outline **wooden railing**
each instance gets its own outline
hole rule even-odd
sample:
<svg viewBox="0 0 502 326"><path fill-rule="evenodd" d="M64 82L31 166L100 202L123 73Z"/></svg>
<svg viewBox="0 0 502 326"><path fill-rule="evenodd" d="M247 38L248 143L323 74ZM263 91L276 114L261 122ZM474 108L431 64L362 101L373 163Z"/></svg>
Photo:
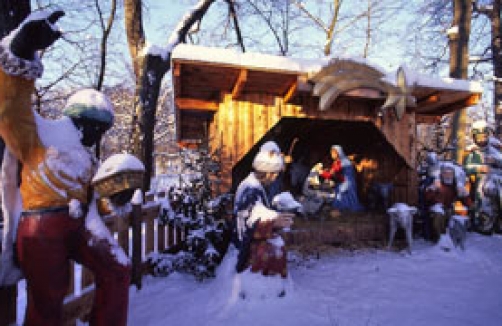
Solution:
<svg viewBox="0 0 502 326"><path fill-rule="evenodd" d="M183 233L181 229L159 224L158 220L160 205L150 197L144 205L133 205L133 211L126 217L111 215L105 216L104 221L126 253L130 256L132 263L132 272L131 283L140 288L142 276L145 270L143 258L153 251L160 252L182 241ZM86 320L90 312L94 295L94 280L92 272L82 266L80 277L76 277L79 268L72 262L69 290L64 302L64 325L76 325L77 320ZM17 307L17 286L0 288L0 326L15 324Z"/></svg>

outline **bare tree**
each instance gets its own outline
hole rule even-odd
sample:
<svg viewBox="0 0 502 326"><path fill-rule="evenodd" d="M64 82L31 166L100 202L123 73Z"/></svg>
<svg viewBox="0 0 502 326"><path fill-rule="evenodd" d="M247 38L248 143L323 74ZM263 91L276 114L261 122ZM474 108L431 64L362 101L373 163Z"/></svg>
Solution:
<svg viewBox="0 0 502 326"><path fill-rule="evenodd" d="M471 27L472 5L472 0L453 0L453 18L451 30L448 34L449 38L450 62L450 77L457 78L466 79L468 76L467 72L469 63L469 40ZM462 163L464 149L466 146L465 140L467 125L467 110L463 109L454 113L452 124L452 134L456 140L455 161Z"/></svg>
<svg viewBox="0 0 502 326"><path fill-rule="evenodd" d="M133 63L136 80L133 123L134 129L131 146L132 152L142 160L146 168L144 187L145 190L149 189L153 165L153 136L157 105L162 79L166 72L170 70L170 63L171 51L178 43L185 42L189 31L193 26L201 21L209 8L216 0L200 0L191 11L189 11L172 34L166 48L161 51L146 48L146 37L143 29L142 10L142 0L124 0L125 21L128 44ZM233 1L225 0L229 3Z"/></svg>
<svg viewBox="0 0 502 326"><path fill-rule="evenodd" d="M495 119L496 133L499 137L502 136L502 27L501 20L502 0L492 0L483 4L475 1L473 1L473 16L476 17L478 13L489 19L491 30L490 44L485 49L476 64L475 69L479 62L491 61L493 72L494 93L493 96L493 111Z"/></svg>
<svg viewBox="0 0 502 326"><path fill-rule="evenodd" d="M295 0L290 0L295 3L301 11L311 19L325 32L326 36L326 40L324 46L324 54L328 57L331 53L332 46L335 35L335 29L337 25L340 9L342 4L342 0L333 0L333 9L332 7L333 14L329 24L325 24L321 18L316 16L309 11L304 5L301 1Z"/></svg>
<svg viewBox="0 0 502 326"><path fill-rule="evenodd" d="M134 84L127 82L104 88L105 93L114 105L115 117L114 123L111 129L105 134L101 144L101 157L105 158L118 152L123 152L127 151L129 144L129 140L131 136L131 124L133 115L134 99Z"/></svg>
<svg viewBox="0 0 502 326"><path fill-rule="evenodd" d="M293 31L291 24L293 18L293 14L291 9L292 5L290 0L241 0L239 3L239 15L243 21L245 21L247 26L265 26L265 28L259 29L247 29L246 37L255 47L264 48L264 39L271 35L278 49L278 53L284 56L289 54L290 48L290 37Z"/></svg>
<svg viewBox="0 0 502 326"><path fill-rule="evenodd" d="M432 73L436 73L448 63L448 45L445 36L445 32L451 25L452 17L451 0L425 0L422 5L415 9L415 15L420 18L414 21L408 29L413 38L409 40L411 45L408 50L408 55L412 60L413 66Z"/></svg>
<svg viewBox="0 0 502 326"><path fill-rule="evenodd" d="M425 35L425 39L418 44L417 48L421 48L419 55L422 59L427 69L437 73L443 68L448 67L450 77L461 79L469 79L470 49L477 48L477 44L472 42L472 0L428 0L423 5L420 12L423 24L418 26L419 35ZM467 109L463 109L450 116L447 123L442 124L446 129L446 138L454 150L452 159L460 163L462 160L467 138Z"/></svg>
<svg viewBox="0 0 502 326"><path fill-rule="evenodd" d="M366 40L364 48L363 55L364 58L368 57L372 30L372 8L373 4L372 4L371 0L368 0L368 12L366 16L367 25L366 32Z"/></svg>
<svg viewBox="0 0 502 326"><path fill-rule="evenodd" d="M78 2L67 0L37 0L34 9L56 10L65 10L66 15L58 24L64 32L62 39L57 42L49 49L43 53L45 70L44 76L37 82L36 91L36 104L39 111L43 114L53 99L59 102L59 97L66 97L76 89L84 87L91 87L102 90L106 84L111 85L128 77L122 72L126 70L119 66L123 59L117 59L120 54L115 47L110 49L108 45L115 42L119 31L113 33L113 24L118 17L118 4L117 0L101 1L82 1ZM110 58L114 61L114 66L106 64Z"/></svg>
<svg viewBox="0 0 502 326"><path fill-rule="evenodd" d="M385 2L387 1L367 0L366 5L362 2L343 2L343 0L337 0L321 1L318 6L324 9L316 14L314 11L316 7L312 6L308 9L305 2L298 0L289 0L297 6L304 15L314 22L316 27L322 31L324 35L323 53L327 56L331 55L336 42L339 47L335 47L337 53L341 54L344 50L338 45L346 43L348 48L359 48L362 43L362 52L358 55L367 58L372 57L371 51L372 44L376 44L378 37L382 35L379 41L383 44L394 31L386 30L385 25L393 22L394 16L398 10L402 9L404 5L396 5L394 1ZM325 8L329 6L329 11ZM355 54L352 49L352 54Z"/></svg>
<svg viewBox="0 0 502 326"><path fill-rule="evenodd" d="M106 68L107 42L115 19L115 15L117 8L117 0L111 0L111 8L109 16L105 25L105 19L98 0L95 0L95 6L97 10L99 17L100 26L102 31L102 35L100 45L100 63L99 70L96 87L97 90L101 90L103 85Z"/></svg>

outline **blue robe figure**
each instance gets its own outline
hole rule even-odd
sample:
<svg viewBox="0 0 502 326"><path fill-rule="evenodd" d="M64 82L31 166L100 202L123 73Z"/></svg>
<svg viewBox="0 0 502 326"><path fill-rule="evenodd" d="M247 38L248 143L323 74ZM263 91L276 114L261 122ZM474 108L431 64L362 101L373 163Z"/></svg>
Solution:
<svg viewBox="0 0 502 326"><path fill-rule="evenodd" d="M236 191L234 206L234 243L238 251L235 268L238 275L238 287L239 295L243 298L270 296L281 297L285 295L285 289L287 274L287 254L285 244L280 231L292 226L294 214L278 211L272 208L271 203L266 190L275 180L284 167L283 159L277 145L273 142L267 142L261 146L252 164L253 170L239 185Z"/></svg>
<svg viewBox="0 0 502 326"><path fill-rule="evenodd" d="M332 207L340 211L351 211L356 212L361 211L364 209L358 198L355 171L351 161L347 158L341 146L339 145L333 145L331 148L331 156L333 160L333 166L342 166L339 172L343 176L342 178L338 177L339 182L335 182L334 191L335 189L335 198L332 203Z"/></svg>

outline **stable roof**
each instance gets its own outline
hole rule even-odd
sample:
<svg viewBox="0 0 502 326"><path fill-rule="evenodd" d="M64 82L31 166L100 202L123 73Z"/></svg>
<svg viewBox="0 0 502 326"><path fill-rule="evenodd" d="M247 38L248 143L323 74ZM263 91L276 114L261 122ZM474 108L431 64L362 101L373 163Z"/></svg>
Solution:
<svg viewBox="0 0 502 326"><path fill-rule="evenodd" d="M331 65L338 60L350 60L367 66L382 75L381 80L390 84L398 85L396 71L387 71L363 59L346 58L303 59L255 53L241 53L236 50L183 44L179 44L172 52L174 93L178 109L207 110L216 110L223 94L230 93L235 100L242 94L266 94L285 98L285 102L295 103L302 97L311 96L316 77L325 74ZM425 122L448 113L476 104L479 100L482 93L480 82L428 76L403 67L406 77L406 83L411 94L416 100L417 107L413 108L417 116L417 122ZM359 88L345 92L342 96L351 96L373 101L384 101L388 96L383 91L366 88Z"/></svg>

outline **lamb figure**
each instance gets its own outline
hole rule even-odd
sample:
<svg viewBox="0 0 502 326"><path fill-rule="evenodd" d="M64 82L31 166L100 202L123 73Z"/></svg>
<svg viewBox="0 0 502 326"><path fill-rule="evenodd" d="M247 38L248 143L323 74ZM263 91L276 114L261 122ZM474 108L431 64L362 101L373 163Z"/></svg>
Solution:
<svg viewBox="0 0 502 326"><path fill-rule="evenodd" d="M279 211L282 212L303 213L303 211L302 204L295 200L291 193L289 192L282 192L273 197L272 206Z"/></svg>
<svg viewBox="0 0 502 326"><path fill-rule="evenodd" d="M469 221L469 217L458 215L453 215L449 222L448 231L450 236L455 247L460 247L465 252L465 245L467 234L467 229Z"/></svg>
<svg viewBox="0 0 502 326"><path fill-rule="evenodd" d="M405 230L408 247L408 252L411 254L413 236L413 215L417 213L417 208L413 206L409 206L404 203L396 203L386 211L390 217L389 222L390 229L389 238L388 249L390 249L396 232L399 226Z"/></svg>

